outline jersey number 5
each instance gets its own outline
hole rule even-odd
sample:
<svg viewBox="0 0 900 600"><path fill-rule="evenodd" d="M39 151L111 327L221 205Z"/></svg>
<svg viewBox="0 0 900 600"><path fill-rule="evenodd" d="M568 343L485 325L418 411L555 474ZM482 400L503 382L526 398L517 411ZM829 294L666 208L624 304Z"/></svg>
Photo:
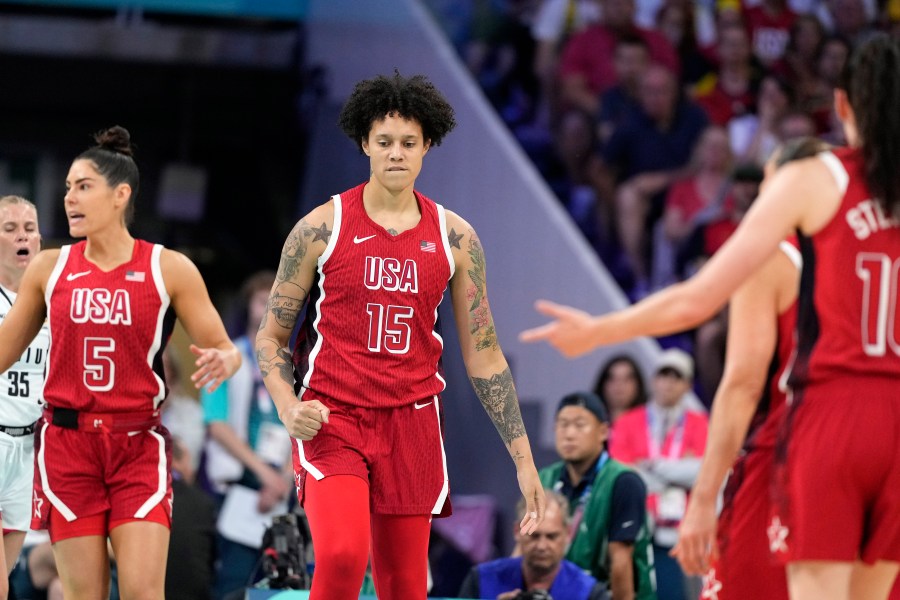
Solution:
<svg viewBox="0 0 900 600"><path fill-rule="evenodd" d="M406 321L413 317L414 311L413 307L392 305L385 306L375 303L369 303L366 310L369 316L368 349L372 352L381 352L382 348L391 354L405 354L409 351L411 327Z"/></svg>
<svg viewBox="0 0 900 600"><path fill-rule="evenodd" d="M110 355L115 352L115 339L109 338L85 337L84 342L84 355L83 359L84 369L83 380L86 387L93 391L109 391L114 386L115 372L115 364Z"/></svg>

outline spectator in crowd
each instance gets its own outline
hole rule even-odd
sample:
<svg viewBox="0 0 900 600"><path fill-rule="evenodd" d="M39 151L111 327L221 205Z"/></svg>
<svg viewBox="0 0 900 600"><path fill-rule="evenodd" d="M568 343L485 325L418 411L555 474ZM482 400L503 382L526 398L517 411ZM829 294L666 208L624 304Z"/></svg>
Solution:
<svg viewBox="0 0 900 600"><path fill-rule="evenodd" d="M721 26L716 50L718 69L698 83L694 92L696 100L705 111L712 122L719 125L725 125L733 118L750 112L755 107L755 92L758 75L753 65L750 41L745 27L740 24Z"/></svg>
<svg viewBox="0 0 900 600"><path fill-rule="evenodd" d="M519 501L514 531L517 546L521 551L521 556L499 559L478 565L471 569L460 590L459 598L495 600L515 600L521 593L536 590L546 590L553 599L578 600L608 600L606 587L575 564L564 558L570 538L571 518L569 514L569 504L565 497L555 492L546 491L547 504L544 521L529 535L521 534L518 524L525 514L525 501Z"/></svg>
<svg viewBox="0 0 900 600"><path fill-rule="evenodd" d="M189 454L192 464L193 472L197 471L206 436L206 429L203 416L203 410L197 398L189 394L185 389L182 379L182 370L175 349L169 344L163 354L163 366L168 390L168 394L164 403L161 417L162 423L169 431L172 436L179 439Z"/></svg>
<svg viewBox="0 0 900 600"><path fill-rule="evenodd" d="M213 586L216 539L216 511L214 503L207 493L195 485L196 463L187 447L177 436L173 436L172 450L173 500L173 513L172 530L168 553L165 587L165 599L170 600L210 600Z"/></svg>
<svg viewBox="0 0 900 600"><path fill-rule="evenodd" d="M804 137L814 137L816 133L816 125L811 116L802 110L793 109L786 112L782 115L778 122L776 130L778 139L780 143L793 139Z"/></svg>
<svg viewBox="0 0 900 600"><path fill-rule="evenodd" d="M541 97L543 110L539 112L538 118L547 121L551 115L555 113L556 99L556 82L561 48L570 36L601 20L600 0L541 0L531 25L531 34L535 44L534 55L534 73L541 86Z"/></svg>
<svg viewBox="0 0 900 600"><path fill-rule="evenodd" d="M816 71L816 59L821 45L825 37L825 30L821 23L815 15L805 14L797 17L790 31L788 44L782 59L772 67L771 71L785 80L790 81L798 92L798 97L804 97L806 88L813 84Z"/></svg>
<svg viewBox="0 0 900 600"><path fill-rule="evenodd" d="M649 218L653 208L661 206L664 195L671 182L679 178L698 138L709 121L700 108L680 95L677 81L672 73L663 67L653 64L645 72L640 83L640 110L633 112L623 125L614 132L602 153L604 162L609 174L606 180L622 182L617 187L602 193L615 197L616 220L619 238L633 276L633 295L642 296L648 291L646 233Z"/></svg>
<svg viewBox="0 0 900 600"><path fill-rule="evenodd" d="M833 99L834 91L850 55L851 47L847 40L839 36L830 36L822 43L817 57L815 77L812 83L804 89L804 95L798 98L799 107L810 115L814 120L818 134L834 129L834 106Z"/></svg>
<svg viewBox="0 0 900 600"><path fill-rule="evenodd" d="M602 21L572 36L563 48L559 70L559 76L563 103L569 107L577 107L591 114L597 114L601 94L616 83L616 74L613 59L616 40L621 36L628 33L640 35L646 42L652 59L677 73L679 69L678 58L668 40L657 31L637 27L634 22L635 8L634 0L602 0Z"/></svg>
<svg viewBox="0 0 900 600"><path fill-rule="evenodd" d="M250 276L243 284L240 295L245 334L234 341L244 359L241 367L230 380L211 393L203 391L201 395L209 436L206 461L207 479L222 506L222 516L218 523L218 566L215 585L215 597L219 598L244 587L256 572L262 535L267 522L265 515L288 498L292 489L292 481L289 475L291 441L280 421L274 405L262 381L252 343L266 308L269 291L275 279L275 273L264 271ZM246 511L240 518L259 520L259 536L256 542L238 535L240 528L232 520L231 508L237 512ZM255 497L257 502L244 504L244 500Z"/></svg>
<svg viewBox="0 0 900 600"><path fill-rule="evenodd" d="M655 19L656 27L662 35L666 37L676 52L681 66L681 83L692 85L712 70L712 65L700 50L696 33L695 22L702 10L695 2L686 0L666 0L660 5Z"/></svg>
<svg viewBox="0 0 900 600"><path fill-rule="evenodd" d="M593 392L604 402L610 417L610 425L614 426L619 417L632 408L646 403L646 393L644 379L640 368L635 360L631 356L625 355L617 355L608 360L601 368Z"/></svg>
<svg viewBox="0 0 900 600"><path fill-rule="evenodd" d="M743 17L750 35L752 51L758 61L766 68L770 68L784 57L789 43L791 30L798 16L790 8L785 0L763 0L757 6L745 6Z"/></svg>
<svg viewBox="0 0 900 600"><path fill-rule="evenodd" d="M610 447L611 456L622 463L634 466L643 478L648 490L647 503L649 512L654 523L653 545L659 600L685 600L691 596L689 588L696 582L688 583L676 561L668 555L677 541L677 529L686 508L688 494L698 473L706 441L708 420L705 414L688 409L686 400L693 381L694 365L690 356L682 350L672 348L663 352L657 361L650 399L646 405L633 409L621 417L615 425Z"/></svg>
<svg viewBox="0 0 900 600"><path fill-rule="evenodd" d="M26 537L25 544L18 561L9 578L9 598L17 600L64 600L62 584L58 572L49 536L45 531L30 531Z"/></svg>
<svg viewBox="0 0 900 600"><path fill-rule="evenodd" d="M560 493L568 499L572 522L569 529L573 536L566 557L583 569L590 571L599 581L608 583L613 599L654 599L653 566L649 559L650 538L646 514L646 490L641 478L631 469L611 458L606 448L610 425L609 415L600 398L590 392L577 392L566 396L560 401L557 411L555 433L556 449L562 460L540 470L540 478L545 487Z"/></svg>
<svg viewBox="0 0 900 600"><path fill-rule="evenodd" d="M649 49L643 38L634 34L626 34L619 37L615 46L613 62L618 82L602 93L600 101L600 109L597 116L598 126L598 136L602 144L607 143L612 134L627 118L631 112L639 109L639 87L641 79L650 61Z"/></svg>
<svg viewBox="0 0 900 600"><path fill-rule="evenodd" d="M876 14L874 2L870 2L868 7L865 0L826 0L820 4L820 10L824 10L822 16L832 33L848 41L852 47L856 47L874 33L873 25Z"/></svg>
<svg viewBox="0 0 900 600"><path fill-rule="evenodd" d="M733 209L733 201L730 194L730 178L733 162L727 133L723 127L713 125L706 128L697 143L692 154L690 175L673 183L667 193L661 221L655 229L653 255L653 271L652 286L656 288L673 283L678 279L676 271L676 257L679 250L695 228L695 220L699 217L704 218L706 213L726 214Z"/></svg>
<svg viewBox="0 0 900 600"><path fill-rule="evenodd" d="M732 118L728 124L728 133L731 144L731 149L737 159L742 162L752 162L762 167L781 140L777 130L780 119L786 114L793 104L794 92L788 82L771 74L762 78L755 112Z"/></svg>

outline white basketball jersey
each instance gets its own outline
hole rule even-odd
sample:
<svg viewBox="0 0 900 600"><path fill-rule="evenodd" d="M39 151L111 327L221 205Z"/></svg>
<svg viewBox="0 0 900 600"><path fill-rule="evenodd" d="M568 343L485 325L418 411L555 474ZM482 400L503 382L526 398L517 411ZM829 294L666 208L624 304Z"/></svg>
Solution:
<svg viewBox="0 0 900 600"><path fill-rule="evenodd" d="M45 378L45 367L49 351L50 339L48 325L45 323L27 349L16 363L7 371L0 375L0 425L15 427L32 424L40 417L43 407L42 395ZM17 294L0 285L0 321L4 318L15 300Z"/></svg>

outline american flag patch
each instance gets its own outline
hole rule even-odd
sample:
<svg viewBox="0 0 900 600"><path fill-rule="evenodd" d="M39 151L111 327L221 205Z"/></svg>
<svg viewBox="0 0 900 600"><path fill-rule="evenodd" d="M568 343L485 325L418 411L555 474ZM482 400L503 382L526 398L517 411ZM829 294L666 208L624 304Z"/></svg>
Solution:
<svg viewBox="0 0 900 600"><path fill-rule="evenodd" d="M145 282L145 272L141 271L127 271L125 277L125 281L138 282Z"/></svg>
<svg viewBox="0 0 900 600"><path fill-rule="evenodd" d="M420 243L420 247L421 251L425 252L436 253L436 243L422 240Z"/></svg>

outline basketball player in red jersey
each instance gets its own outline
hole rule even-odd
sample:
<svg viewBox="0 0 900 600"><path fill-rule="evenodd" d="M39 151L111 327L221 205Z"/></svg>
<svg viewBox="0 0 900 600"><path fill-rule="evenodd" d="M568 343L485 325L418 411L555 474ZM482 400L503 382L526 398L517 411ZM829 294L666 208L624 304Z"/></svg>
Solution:
<svg viewBox="0 0 900 600"><path fill-rule="evenodd" d="M67 176L65 206L71 236L87 240L38 254L26 270L17 299L0 326L0 372L13 364L47 319L52 340L43 397L48 405L36 433L36 460L32 528L48 528L66 599L95 599L109 596L108 537L115 553L121 597L162 600L171 511L168 435L158 418L165 391L161 355L177 316L197 345L192 346L198 368L192 377L196 385L216 387L236 370L241 360L210 300L203 281L195 266L182 254L133 238L126 229L140 181L126 129L115 127L96 135L97 144L74 159Z"/></svg>
<svg viewBox="0 0 900 600"><path fill-rule="evenodd" d="M688 327L713 314L743 282L775 251L781 239L799 229L804 268L798 307L797 356L790 375L791 403L786 419L789 444L784 455L783 498L767 529L771 548L786 561L790 595L793 600L862 598L877 600L887 597L900 565L900 448L895 442L900 423L897 377L900 373L900 345L896 321L898 272L900 267L900 172L896 164L900 143L900 41L878 35L860 45L848 65L843 84L835 92L835 105L851 147L786 165L775 174L734 235L691 280L668 288L625 310L600 317L549 302L538 302L538 309L555 320L521 335L524 341L546 340L571 357L602 344Z"/></svg>
<svg viewBox="0 0 900 600"><path fill-rule="evenodd" d="M686 573L704 576L704 593L719 600L788 600L788 590L784 567L771 555L766 530L770 516L770 491L775 465L775 445L785 406L784 374L793 353L801 259L796 240L792 238L739 288L729 303L728 349L725 372L713 402L707 446L700 472L692 489L687 511L679 529L679 540L673 552ZM766 165L766 176L771 178L776 168L788 162L813 156L830 148L826 143L812 138L798 138L778 149ZM731 468L724 494L724 505L717 522L716 514L718 493Z"/></svg>
<svg viewBox="0 0 900 600"><path fill-rule="evenodd" d="M528 510L521 524L523 533L532 533L543 517L544 498L520 412L510 370L498 344L486 293L484 254L477 234L467 222L413 189L425 155L455 126L452 107L424 76L405 78L398 74L359 82L341 112L340 126L370 159L371 179L315 208L296 225L284 245L279 270L257 338L258 362L281 419L295 440L294 455L298 494L309 519L317 557L311 599L357 599L370 551L377 594L384 600L414 600L426 597L427 549L431 517L449 515L447 468L442 439L441 392L445 386L440 367L443 342L437 330L437 308L449 283L463 355L473 387L511 453ZM304 303L307 307L292 360L289 339Z"/></svg>

